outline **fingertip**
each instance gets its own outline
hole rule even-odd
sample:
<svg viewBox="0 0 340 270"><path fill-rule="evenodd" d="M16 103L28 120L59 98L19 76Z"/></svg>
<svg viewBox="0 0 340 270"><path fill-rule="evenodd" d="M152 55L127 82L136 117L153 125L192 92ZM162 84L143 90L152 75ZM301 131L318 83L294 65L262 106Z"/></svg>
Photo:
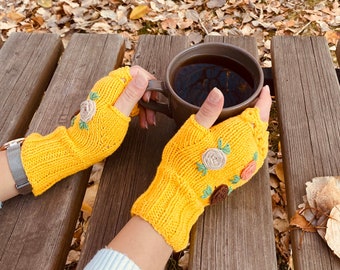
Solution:
<svg viewBox="0 0 340 270"><path fill-rule="evenodd" d="M264 90L270 93L270 89L268 85L266 85L263 87L263 91Z"/></svg>
<svg viewBox="0 0 340 270"><path fill-rule="evenodd" d="M206 128L210 128L215 122L219 116L223 108L224 98L222 92L217 88L213 88L206 99L197 113L195 117L196 121L201 125Z"/></svg>

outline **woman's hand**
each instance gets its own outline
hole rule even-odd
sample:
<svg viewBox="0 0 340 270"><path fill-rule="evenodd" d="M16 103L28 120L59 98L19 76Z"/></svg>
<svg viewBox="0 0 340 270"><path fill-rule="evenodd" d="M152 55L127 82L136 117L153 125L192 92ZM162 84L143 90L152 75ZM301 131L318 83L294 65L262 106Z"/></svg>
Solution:
<svg viewBox="0 0 340 270"><path fill-rule="evenodd" d="M145 92L149 80L156 78L143 68L139 66L133 66L130 68L130 72L132 79L115 103L114 106L128 117L136 106L138 106L138 102L141 98L147 102L151 99L157 100L157 92ZM156 125L156 114L155 112L145 108L139 107L139 122L141 127L147 129L149 125Z"/></svg>
<svg viewBox="0 0 340 270"><path fill-rule="evenodd" d="M223 108L223 94L217 89L213 89L195 117L195 118L198 123L206 128L210 128L214 123L217 119ZM270 90L268 86L264 86L258 99L255 104L255 107L259 108L260 112L260 117L263 122L268 122L272 100L271 99Z"/></svg>

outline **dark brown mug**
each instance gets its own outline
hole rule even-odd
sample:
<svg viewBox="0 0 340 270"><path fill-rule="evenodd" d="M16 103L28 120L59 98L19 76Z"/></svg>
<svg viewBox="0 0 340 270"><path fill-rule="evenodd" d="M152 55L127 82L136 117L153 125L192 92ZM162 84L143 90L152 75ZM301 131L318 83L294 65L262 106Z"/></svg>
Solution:
<svg viewBox="0 0 340 270"><path fill-rule="evenodd" d="M148 102L141 101L140 104L145 107L165 114L174 119L177 125L180 126L193 114L197 112L210 91L215 87L219 88L222 92L224 96L224 107L217 121L218 122L239 114L246 108L254 105L254 101L259 95L263 86L264 75L261 67L256 59L246 51L238 47L224 43L213 42L211 43L204 43L190 47L176 55L167 68L165 81L151 80L146 91L157 91L162 93L167 99L166 103L152 101Z"/></svg>

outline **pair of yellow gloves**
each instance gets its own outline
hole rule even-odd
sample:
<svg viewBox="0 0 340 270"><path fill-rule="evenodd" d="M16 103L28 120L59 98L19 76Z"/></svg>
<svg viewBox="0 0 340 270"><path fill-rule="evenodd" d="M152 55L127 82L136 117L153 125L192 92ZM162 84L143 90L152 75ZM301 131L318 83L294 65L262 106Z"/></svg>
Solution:
<svg viewBox="0 0 340 270"><path fill-rule="evenodd" d="M164 238L168 244L178 251L186 247L191 228L203 211L205 206L215 203L225 198L230 192L246 183L258 170L262 165L267 154L268 142L267 124L260 120L258 108L246 109L241 115L229 119L209 129L204 128L195 121L194 115L190 117L166 146L163 152L162 159L153 182L145 193L140 196L134 204L131 211L132 215L138 215L151 224ZM44 136L34 133L27 137L22 146L22 163L35 196L39 195L62 179L81 170L85 169L102 160L113 153L121 144L127 131L130 119L119 111L113 105L132 78L127 67L116 70L97 82L91 91L86 101L82 102L80 113L72 120L71 127L59 127L49 135Z"/></svg>

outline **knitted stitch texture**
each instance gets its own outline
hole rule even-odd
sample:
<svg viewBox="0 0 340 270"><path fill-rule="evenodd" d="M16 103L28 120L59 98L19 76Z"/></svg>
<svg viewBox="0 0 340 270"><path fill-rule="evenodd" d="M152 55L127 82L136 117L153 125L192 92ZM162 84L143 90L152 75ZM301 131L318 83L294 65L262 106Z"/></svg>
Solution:
<svg viewBox="0 0 340 270"><path fill-rule="evenodd" d="M161 234L169 245L176 251L184 249L187 245L191 228L203 212L205 206L222 200L234 190L248 182L264 163L268 149L268 134L266 130L268 125L260 120L258 108L248 108L240 115L229 119L209 129L204 128L196 122L194 115L191 116L166 146L162 155L162 160L157 170L156 176L147 191L138 198L134 204L131 211L132 215L138 215L151 224L157 232Z"/></svg>
<svg viewBox="0 0 340 270"><path fill-rule="evenodd" d="M35 196L40 195L60 180L79 171L87 168L109 156L120 146L127 131L130 119L113 106L115 102L132 78L128 67L115 70L95 84L86 101L81 104L80 113L72 119L71 127L67 128L63 126L58 127L51 133L45 136L35 133L28 136L25 140L22 147L22 158L23 166L33 190Z"/></svg>

